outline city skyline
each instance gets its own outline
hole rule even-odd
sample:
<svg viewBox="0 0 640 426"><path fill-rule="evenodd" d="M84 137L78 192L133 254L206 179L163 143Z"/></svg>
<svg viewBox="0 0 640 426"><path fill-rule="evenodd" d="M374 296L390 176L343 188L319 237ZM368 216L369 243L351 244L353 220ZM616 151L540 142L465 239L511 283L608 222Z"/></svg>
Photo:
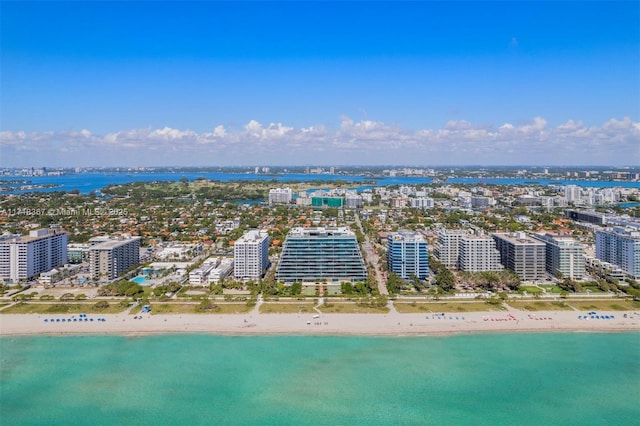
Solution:
<svg viewBox="0 0 640 426"><path fill-rule="evenodd" d="M317 2L305 3L255 2L226 3L192 2L42 3L1 1L0 166L194 166L263 164L444 165L640 165L639 2L569 2L547 3L511 2Z"/></svg>

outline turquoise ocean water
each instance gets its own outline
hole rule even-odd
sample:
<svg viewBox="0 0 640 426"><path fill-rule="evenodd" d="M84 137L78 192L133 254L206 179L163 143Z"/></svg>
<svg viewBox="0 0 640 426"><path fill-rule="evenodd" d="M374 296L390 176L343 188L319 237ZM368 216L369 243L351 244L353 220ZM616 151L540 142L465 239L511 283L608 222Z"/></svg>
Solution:
<svg viewBox="0 0 640 426"><path fill-rule="evenodd" d="M171 335L136 337L111 336L35 337L0 337L0 412L2 425L67 425L118 424L217 425L236 424L281 425L287 424L346 425L631 425L640 420L640 333L602 334L576 333L568 334L500 334L394 338L348 337Z"/></svg>

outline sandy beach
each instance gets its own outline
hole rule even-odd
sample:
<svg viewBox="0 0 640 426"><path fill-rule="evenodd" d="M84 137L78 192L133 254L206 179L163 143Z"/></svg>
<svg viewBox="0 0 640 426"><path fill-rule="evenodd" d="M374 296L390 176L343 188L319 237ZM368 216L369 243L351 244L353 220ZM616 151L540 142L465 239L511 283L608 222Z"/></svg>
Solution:
<svg viewBox="0 0 640 426"><path fill-rule="evenodd" d="M279 334L294 335L351 335L374 336L436 335L496 332L623 332L640 331L640 312L598 312L598 318L590 316L585 312L548 311L531 313L522 311L498 312L488 312L429 314L399 314L394 312L386 314L259 314L255 313L218 315L196 314L154 315L146 314L135 316L124 314L88 315L86 321L74 315L0 314L0 336L25 335L121 334L126 335L140 335L164 333L205 333L235 335Z"/></svg>

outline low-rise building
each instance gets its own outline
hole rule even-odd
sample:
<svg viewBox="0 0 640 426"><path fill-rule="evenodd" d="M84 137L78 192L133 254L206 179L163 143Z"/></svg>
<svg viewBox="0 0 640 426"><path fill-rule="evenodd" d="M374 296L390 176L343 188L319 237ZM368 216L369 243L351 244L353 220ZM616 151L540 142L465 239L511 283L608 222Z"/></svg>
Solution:
<svg viewBox="0 0 640 426"><path fill-rule="evenodd" d="M229 276L233 273L234 263L233 259L229 258L225 258L221 260L219 265L212 269L209 275L209 284L218 284L220 281Z"/></svg>

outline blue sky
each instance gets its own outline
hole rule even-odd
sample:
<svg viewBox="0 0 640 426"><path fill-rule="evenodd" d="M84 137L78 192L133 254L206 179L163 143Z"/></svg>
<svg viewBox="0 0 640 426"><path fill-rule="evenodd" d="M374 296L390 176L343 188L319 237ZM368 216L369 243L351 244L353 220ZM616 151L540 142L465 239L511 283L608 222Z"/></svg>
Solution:
<svg viewBox="0 0 640 426"><path fill-rule="evenodd" d="M0 2L0 57L0 166L338 164L443 164L640 165L640 2L631 2L214 2Z"/></svg>

